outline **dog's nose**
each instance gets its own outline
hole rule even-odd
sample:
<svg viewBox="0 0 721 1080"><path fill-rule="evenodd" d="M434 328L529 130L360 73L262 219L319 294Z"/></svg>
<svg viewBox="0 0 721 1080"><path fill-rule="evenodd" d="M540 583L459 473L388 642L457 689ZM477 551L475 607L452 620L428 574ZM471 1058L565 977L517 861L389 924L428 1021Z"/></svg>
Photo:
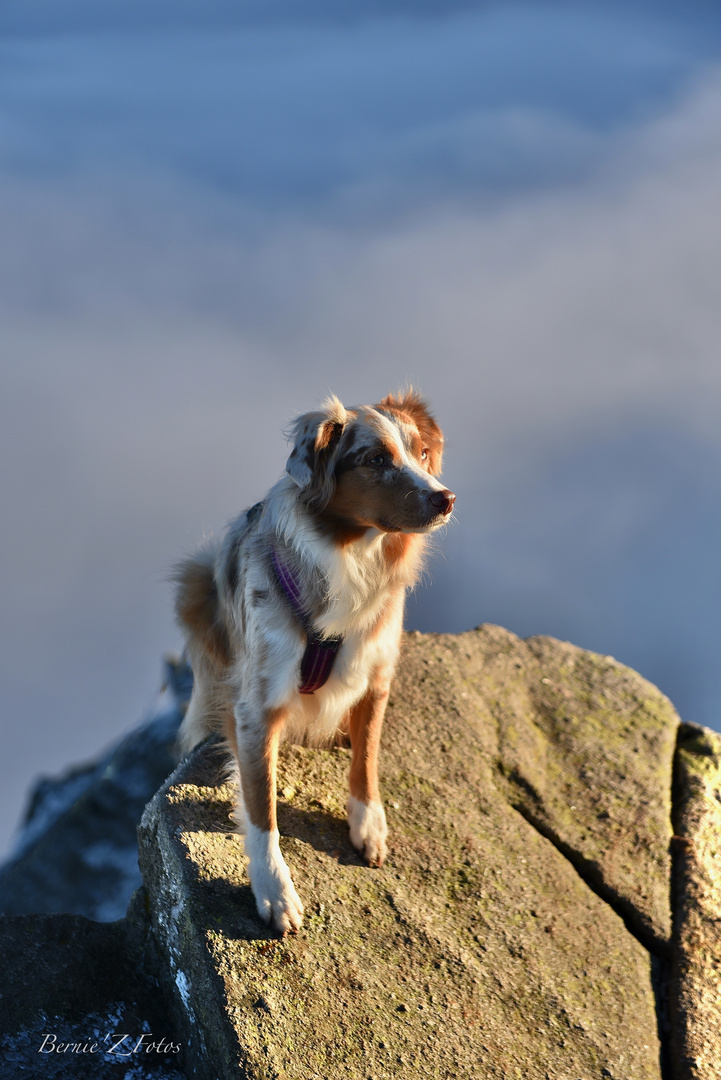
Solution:
<svg viewBox="0 0 721 1080"><path fill-rule="evenodd" d="M430 501L434 508L441 514L446 516L450 514L453 509L456 497L455 494L448 489L433 492L430 497Z"/></svg>

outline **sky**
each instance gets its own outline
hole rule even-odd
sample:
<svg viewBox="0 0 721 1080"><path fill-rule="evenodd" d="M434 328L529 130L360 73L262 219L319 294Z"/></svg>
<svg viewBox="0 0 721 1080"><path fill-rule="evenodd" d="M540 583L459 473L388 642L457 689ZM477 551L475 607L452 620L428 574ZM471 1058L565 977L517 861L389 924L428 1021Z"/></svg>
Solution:
<svg viewBox="0 0 721 1080"><path fill-rule="evenodd" d="M0 593L3 614L0 678L5 749L0 762L0 851L9 842L32 780L92 756L138 721L158 690L162 654L181 645L172 621L169 571L202 537L260 498L285 468L289 422L333 390L348 405L371 402L410 382L424 390L447 436L444 480L457 494L457 513L408 608L408 627L453 632L495 621L522 635L551 634L629 663L671 696L683 718L721 729L719 562L721 534L721 13L712 3L623 3L324 2L185 0L7 0L0 10Z"/></svg>

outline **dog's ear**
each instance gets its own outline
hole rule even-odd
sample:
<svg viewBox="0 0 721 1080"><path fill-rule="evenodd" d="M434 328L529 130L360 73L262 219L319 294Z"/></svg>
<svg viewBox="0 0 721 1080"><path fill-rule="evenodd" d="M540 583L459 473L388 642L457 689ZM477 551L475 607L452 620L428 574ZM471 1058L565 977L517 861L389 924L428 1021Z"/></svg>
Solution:
<svg viewBox="0 0 721 1080"><path fill-rule="evenodd" d="M336 396L330 396L322 405L320 411L305 414L297 418L292 427L293 448L288 459L286 467L288 473L301 490L305 502L314 509L321 510L326 506L332 496L335 484L333 467L341 437L350 418L349 414Z"/></svg>
<svg viewBox="0 0 721 1080"><path fill-rule="evenodd" d="M428 451L427 467L431 475L437 476L441 473L444 442L443 435L439 426L431 414L425 402L418 392L411 388L401 394L390 394L379 403L379 408L393 411L403 414L415 424L420 434L424 449Z"/></svg>

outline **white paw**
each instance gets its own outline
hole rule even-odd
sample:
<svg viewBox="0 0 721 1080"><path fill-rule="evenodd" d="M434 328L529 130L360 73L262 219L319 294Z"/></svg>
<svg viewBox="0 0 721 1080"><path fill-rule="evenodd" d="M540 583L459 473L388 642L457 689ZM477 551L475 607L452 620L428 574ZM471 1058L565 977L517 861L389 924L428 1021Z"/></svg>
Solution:
<svg viewBox="0 0 721 1080"><path fill-rule="evenodd" d="M303 906L294 886L287 866L280 851L277 829L270 832L264 831L247 822L245 844L245 851L249 859L248 872L259 915L266 922L282 933L298 930L302 924Z"/></svg>
<svg viewBox="0 0 721 1080"><path fill-rule="evenodd" d="M351 843L363 853L369 865L380 867L387 857L386 839L388 831L384 809L380 801L363 802L350 795L347 806Z"/></svg>

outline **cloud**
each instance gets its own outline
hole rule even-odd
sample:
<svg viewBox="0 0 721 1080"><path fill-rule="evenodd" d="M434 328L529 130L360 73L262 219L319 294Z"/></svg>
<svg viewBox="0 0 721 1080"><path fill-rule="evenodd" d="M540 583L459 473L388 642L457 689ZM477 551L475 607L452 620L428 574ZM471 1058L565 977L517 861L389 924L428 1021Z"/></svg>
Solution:
<svg viewBox="0 0 721 1080"><path fill-rule="evenodd" d="M179 28L196 31L216 26L228 27L285 24L326 24L353 27L360 22L381 18L392 19L407 17L420 20L446 17L454 12L471 10L486 6L476 0L367 0L339 5L332 0L307 0L301 11L292 0L247 0L241 5L232 0L174 0L172 6L160 0L69 0L60 7L52 0L9 0L0 11L0 27L7 32L30 37L56 33L77 32L94 35L99 30L159 31Z"/></svg>
<svg viewBox="0 0 721 1080"><path fill-rule="evenodd" d="M581 10L551 5L486 6L446 11L442 19L367 17L351 29L335 20L238 25L178 26L163 34L140 17L131 33L68 32L36 38L9 38L1 47L6 97L1 116L5 133L0 168L26 176L64 178L107 170L117 173L167 172L227 193L266 212L293 210L341 219L375 217L453 197L496 196L578 175L598 163L599 135L667 103L696 65L699 48L686 26L590 5Z"/></svg>
<svg viewBox="0 0 721 1080"><path fill-rule="evenodd" d="M718 554L717 494L721 251L721 71L659 23L653 36L614 9L603 34L578 14L491 8L426 22L371 19L347 36L333 23L256 29L227 41L212 33L120 39L6 40L4 76L14 99L0 114L9 132L0 181L6 223L0 258L3 387L0 402L3 564L0 575L6 637L0 657L9 735L7 797L17 800L30 772L84 756L133 721L154 690L161 650L174 641L165 571L202 534L262 495L284 466L287 421L332 389L348 402L372 400L408 379L423 386L448 434L447 479L459 494L459 519L411 612L418 625L455 629L491 618L520 631L563 634L670 678L693 718L712 719L720 630L705 588Z"/></svg>
<svg viewBox="0 0 721 1080"><path fill-rule="evenodd" d="M579 11L565 0L547 0L541 5L522 0L506 0L502 3L485 0L357 0L340 5L331 0L307 0L302 9L292 0L247 0L242 6L231 0L177 0L172 5L160 0L68 0L61 6L50 0L7 0L0 11L0 27L5 33L25 37L35 37L74 32L92 35L101 30L131 30L135 33L165 31L178 28L196 31L220 25L226 28L261 25L331 25L352 29L363 23L381 20L436 23L463 13L503 12L516 20L534 8L549 16L559 15L566 18L583 17L589 14L677 25L676 36L707 43L719 24L718 13L703 0L688 0L681 14L674 0L592 0Z"/></svg>

